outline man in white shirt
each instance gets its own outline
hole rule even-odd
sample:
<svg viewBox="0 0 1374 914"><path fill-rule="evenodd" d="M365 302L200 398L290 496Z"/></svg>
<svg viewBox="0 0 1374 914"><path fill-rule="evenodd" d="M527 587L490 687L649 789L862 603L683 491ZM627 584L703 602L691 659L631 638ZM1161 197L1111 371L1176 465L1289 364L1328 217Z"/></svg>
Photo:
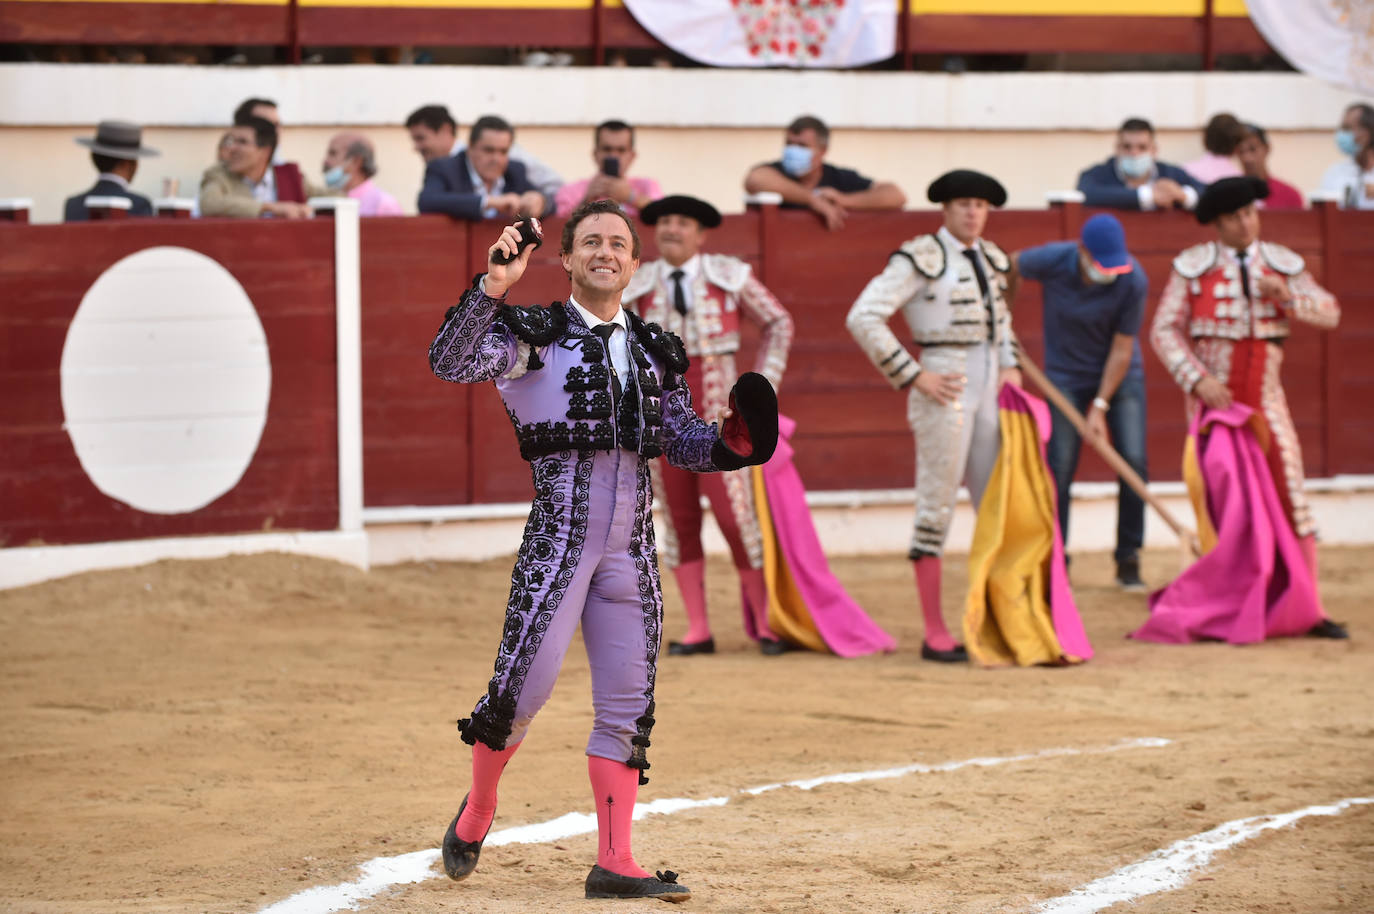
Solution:
<svg viewBox="0 0 1374 914"><path fill-rule="evenodd" d="M1336 145L1347 158L1332 165L1323 176L1319 191L1324 195L1334 195L1343 208L1374 209L1374 106L1362 102L1348 106L1343 115L1340 128L1336 134Z"/></svg>

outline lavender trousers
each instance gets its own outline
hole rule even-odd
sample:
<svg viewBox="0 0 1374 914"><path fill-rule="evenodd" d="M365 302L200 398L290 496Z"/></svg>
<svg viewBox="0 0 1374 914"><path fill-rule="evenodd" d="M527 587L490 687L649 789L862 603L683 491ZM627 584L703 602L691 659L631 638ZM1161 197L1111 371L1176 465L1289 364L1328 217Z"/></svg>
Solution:
<svg viewBox="0 0 1374 914"><path fill-rule="evenodd" d="M471 718L458 722L466 741L499 750L519 742L553 690L565 656L580 623L591 670L594 720L586 754L623 762L642 771L649 767L645 755L653 722L653 692L662 618L662 602L650 511L651 493L648 463L630 450L561 452L531 461L536 494L515 566L502 641L487 694L478 703Z"/></svg>

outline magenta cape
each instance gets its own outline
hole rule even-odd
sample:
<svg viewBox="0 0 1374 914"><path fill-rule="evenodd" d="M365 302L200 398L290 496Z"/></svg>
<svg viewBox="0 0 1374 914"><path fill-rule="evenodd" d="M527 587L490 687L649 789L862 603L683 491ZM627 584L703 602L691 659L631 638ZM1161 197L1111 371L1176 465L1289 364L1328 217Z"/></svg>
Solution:
<svg viewBox="0 0 1374 914"><path fill-rule="evenodd" d="M1253 410L1237 402L1225 411L1202 409L1193 419L1189 432L1196 450L1198 467L1205 490L1206 512L1216 533L1216 545L1170 584L1150 596L1150 620L1130 637L1167 644L1215 639L1241 645L1276 637L1303 635L1324 618L1315 583L1281 503L1266 458L1248 422Z"/></svg>
<svg viewBox="0 0 1374 914"><path fill-rule="evenodd" d="M780 414L778 443L775 454L763 468L755 468L755 493L765 550L765 574L769 587L769 625L790 643L817 650L827 649L843 658L894 650L897 642L874 622L848 594L830 570L819 541L805 497L805 489L792 461L793 450L789 442L797 423Z"/></svg>

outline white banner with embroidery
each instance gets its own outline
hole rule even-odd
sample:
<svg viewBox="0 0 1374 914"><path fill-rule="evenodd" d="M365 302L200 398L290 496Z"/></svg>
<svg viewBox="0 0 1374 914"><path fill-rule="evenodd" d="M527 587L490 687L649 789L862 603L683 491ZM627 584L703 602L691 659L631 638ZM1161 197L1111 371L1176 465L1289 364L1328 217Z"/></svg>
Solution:
<svg viewBox="0 0 1374 914"><path fill-rule="evenodd" d="M624 5L645 29L670 48L698 62L720 67L812 67L835 68L859 67L892 57L896 52L897 0L623 0Z"/></svg>
<svg viewBox="0 0 1374 914"><path fill-rule="evenodd" d="M1374 94L1374 0L1247 0L1247 9L1252 20L1267 42L1296 68L1312 76L1368 94Z"/></svg>

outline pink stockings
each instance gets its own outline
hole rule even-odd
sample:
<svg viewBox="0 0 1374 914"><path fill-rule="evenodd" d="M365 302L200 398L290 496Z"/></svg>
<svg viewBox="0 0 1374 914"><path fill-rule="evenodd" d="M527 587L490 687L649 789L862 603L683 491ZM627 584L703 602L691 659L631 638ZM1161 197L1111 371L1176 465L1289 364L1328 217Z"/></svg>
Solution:
<svg viewBox="0 0 1374 914"><path fill-rule="evenodd" d="M645 877L650 875L635 863L631 846L631 832L632 820L639 784L639 771L618 761L595 756L588 756L588 771L595 803L599 835L597 864L610 872L629 877Z"/></svg>
<svg viewBox="0 0 1374 914"><path fill-rule="evenodd" d="M917 587L925 626L925 643L935 650L942 651L952 650L958 646L958 642L950 635L943 619L941 599L941 558L937 556L926 556L913 561Z"/></svg>
<svg viewBox="0 0 1374 914"><path fill-rule="evenodd" d="M518 743L498 752L479 742L473 746L472 763L472 785L467 798L467 804L454 830L459 839L468 842L483 841L493 819L497 803L497 785L507 763L518 747Z"/></svg>

